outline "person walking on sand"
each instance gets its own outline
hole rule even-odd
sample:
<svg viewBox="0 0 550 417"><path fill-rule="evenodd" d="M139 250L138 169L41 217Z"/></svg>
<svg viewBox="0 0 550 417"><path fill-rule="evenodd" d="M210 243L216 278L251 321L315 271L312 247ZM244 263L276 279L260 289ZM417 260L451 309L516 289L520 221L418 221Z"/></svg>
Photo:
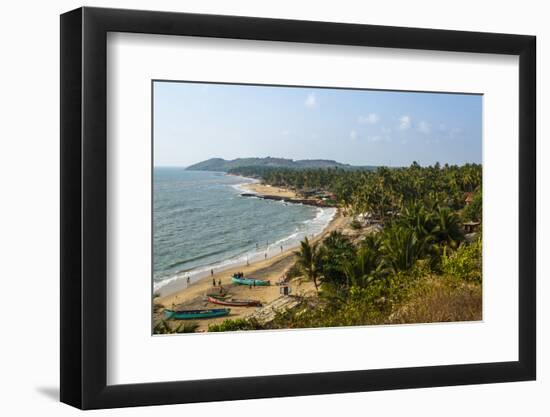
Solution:
<svg viewBox="0 0 550 417"><path fill-rule="evenodd" d="M283 252L283 246L281 244L280 248L282 254Z"/></svg>
<svg viewBox="0 0 550 417"><path fill-rule="evenodd" d="M267 251L264 255L264 259L267 259Z"/></svg>
<svg viewBox="0 0 550 417"><path fill-rule="evenodd" d="M187 276L187 285L191 284L190 283L190 276Z"/></svg>
<svg viewBox="0 0 550 417"><path fill-rule="evenodd" d="M215 278L212 278L212 283L214 288L216 285L216 283Z"/></svg>
<svg viewBox="0 0 550 417"><path fill-rule="evenodd" d="M218 284L221 288L222 282L221 284L221 279L218 280Z"/></svg>

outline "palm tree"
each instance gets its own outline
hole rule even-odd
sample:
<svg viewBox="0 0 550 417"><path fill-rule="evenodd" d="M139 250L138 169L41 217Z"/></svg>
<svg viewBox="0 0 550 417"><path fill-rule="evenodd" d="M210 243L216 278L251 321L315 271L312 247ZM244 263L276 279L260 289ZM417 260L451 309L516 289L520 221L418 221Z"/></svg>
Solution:
<svg viewBox="0 0 550 417"><path fill-rule="evenodd" d="M347 286L347 279L344 270L344 265L355 257L356 253L355 247L351 241L345 236L341 232L333 231L325 238L320 249L320 255L322 267L321 271L323 278L323 284L331 283L339 287L343 287Z"/></svg>
<svg viewBox="0 0 550 417"><path fill-rule="evenodd" d="M419 239L425 239L429 238L433 235L436 224L434 217L425 207L424 205L418 202L413 202L406 205L402 212L402 214L399 223L405 227L414 230L414 231Z"/></svg>
<svg viewBox="0 0 550 417"><path fill-rule="evenodd" d="M361 245L358 249L355 258L349 261L344 264L344 270L348 283L348 287L355 286L363 288L382 275L384 266L380 256L380 252L371 246L367 245Z"/></svg>
<svg viewBox="0 0 550 417"><path fill-rule="evenodd" d="M433 232L436 240L438 242L453 249L457 248L459 244L464 238L460 222L460 218L448 208L444 207L445 208L439 208L435 215L436 225Z"/></svg>
<svg viewBox="0 0 550 417"><path fill-rule="evenodd" d="M384 259L394 272L409 270L428 250L429 246L429 238L419 238L413 229L400 226L394 223L393 225L385 229L381 247Z"/></svg>
<svg viewBox="0 0 550 417"><path fill-rule="evenodd" d="M318 279L320 278L321 264L321 252L319 247L316 243L311 244L306 236L304 240L300 244L300 250L295 253L297 257L297 264L302 273L310 280L314 283L315 288L318 293L319 287Z"/></svg>

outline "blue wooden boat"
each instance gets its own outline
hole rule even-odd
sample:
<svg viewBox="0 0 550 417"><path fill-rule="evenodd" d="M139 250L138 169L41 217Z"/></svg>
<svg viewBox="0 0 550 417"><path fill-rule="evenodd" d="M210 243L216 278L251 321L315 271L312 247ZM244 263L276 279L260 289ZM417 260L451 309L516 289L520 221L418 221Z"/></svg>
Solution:
<svg viewBox="0 0 550 417"><path fill-rule="evenodd" d="M239 277L233 274L232 278L232 282L236 284L245 285L265 286L269 286L271 281L258 279L251 278Z"/></svg>
<svg viewBox="0 0 550 417"><path fill-rule="evenodd" d="M220 309L209 309L187 310L175 310L165 309L164 314L167 319L175 319L182 320L199 319L212 318L225 316L229 315L231 309L227 308L222 308Z"/></svg>

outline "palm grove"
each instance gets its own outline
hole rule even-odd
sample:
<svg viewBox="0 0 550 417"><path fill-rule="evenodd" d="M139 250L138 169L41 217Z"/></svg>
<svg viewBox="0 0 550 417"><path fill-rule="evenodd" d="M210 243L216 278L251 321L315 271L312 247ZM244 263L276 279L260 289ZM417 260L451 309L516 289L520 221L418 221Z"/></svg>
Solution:
<svg viewBox="0 0 550 417"><path fill-rule="evenodd" d="M240 167L231 173L260 178L267 184L294 189L298 192L310 189L322 190L331 194L331 202L352 218L351 227L365 230L360 239L353 239L339 232L333 232L320 243L312 243L306 238L296 252L296 262L289 274L291 278L300 276L313 282L316 292L316 296L304 297L298 308L279 314L273 322L265 325L246 319L228 320L220 325L211 325L209 331L268 328L295 328L378 324L475 320L481 320L481 274L482 166L475 164L421 167L416 162L407 168L349 169L336 168L299 170L283 168L255 167ZM464 233L464 223L476 224L476 233ZM364 224L376 224L375 229Z"/></svg>

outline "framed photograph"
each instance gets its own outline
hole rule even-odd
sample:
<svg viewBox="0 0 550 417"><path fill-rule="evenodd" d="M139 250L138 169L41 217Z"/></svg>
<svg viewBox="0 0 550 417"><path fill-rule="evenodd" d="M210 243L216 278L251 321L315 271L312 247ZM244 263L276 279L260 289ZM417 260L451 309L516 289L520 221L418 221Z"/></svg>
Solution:
<svg viewBox="0 0 550 417"><path fill-rule="evenodd" d="M91 8L81 8L61 15L61 402L88 409L534 380L536 375L535 254L536 242L535 37L529 36L260 18Z"/></svg>

